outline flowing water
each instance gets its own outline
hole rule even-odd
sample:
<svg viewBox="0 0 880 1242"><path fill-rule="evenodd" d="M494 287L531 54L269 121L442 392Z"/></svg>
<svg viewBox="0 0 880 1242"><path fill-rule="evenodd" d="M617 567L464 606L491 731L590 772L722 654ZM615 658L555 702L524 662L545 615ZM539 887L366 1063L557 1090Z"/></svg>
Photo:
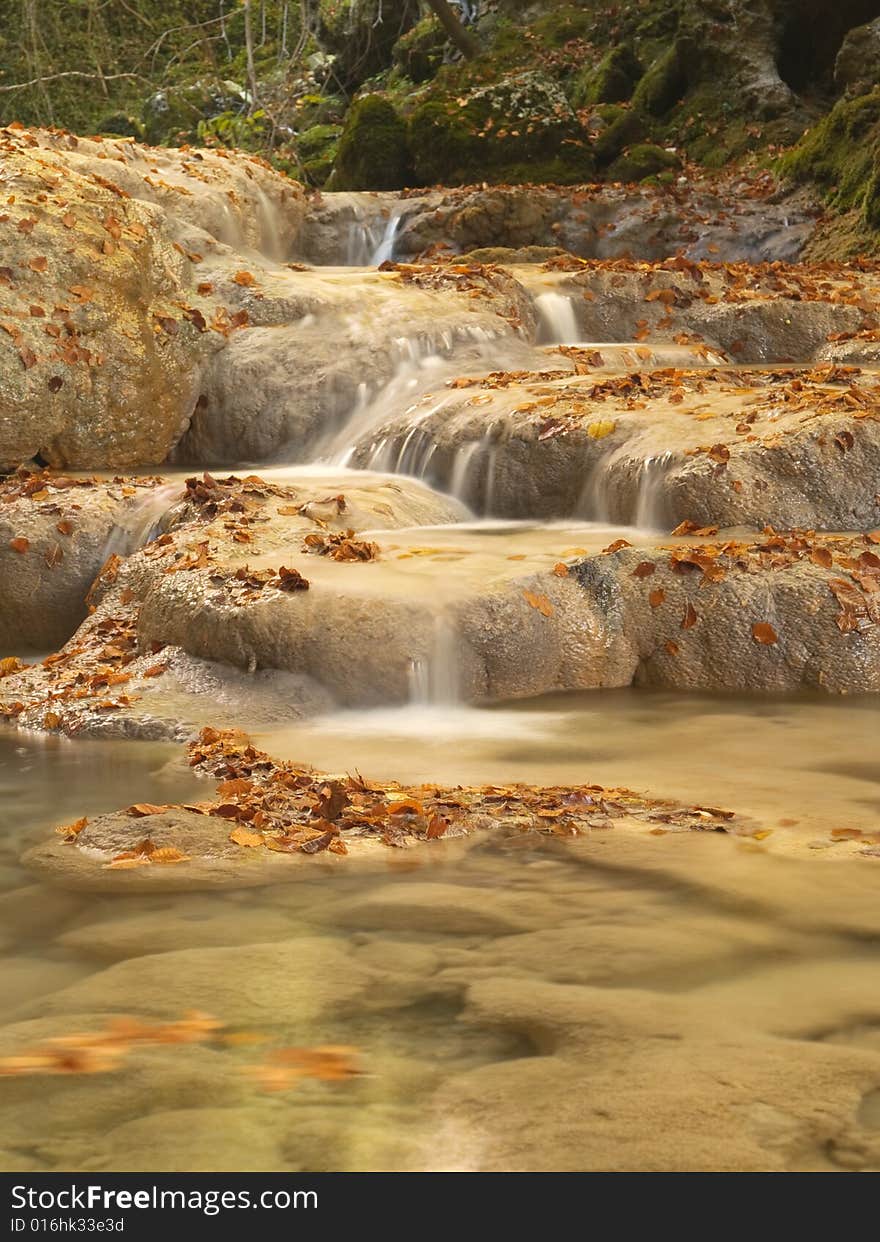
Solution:
<svg viewBox="0 0 880 1242"><path fill-rule="evenodd" d="M528 572L622 536L647 543L662 525L663 453L645 464L632 528L608 525L600 479L590 484L594 522L492 522L493 440L489 434L463 447L443 483L480 517L448 526L376 533L383 559L346 570L356 590L421 599L434 618L433 649L411 665L408 704L328 714L267 731L256 740L270 752L332 772L411 782L624 785L649 795L736 810L750 834L600 830L576 841L492 833L388 853L368 869L309 867L270 887L237 886L168 892L160 879L143 891L50 884L21 863L21 854L61 824L137 802L193 801L205 792L173 745L78 741L0 730L0 989L4 1002L0 1057L21 1054L48 1038L97 1031L114 1015L171 1021L196 1008L225 1023L227 1039L135 1048L120 1070L0 1078L0 1165L9 1170L151 1170L880 1169L880 849L880 704L864 699L719 697L629 690L575 694L479 708L460 702L456 641L444 606L490 579ZM433 447L420 433L422 394L431 390L430 414L442 407L450 375L510 363L510 344L465 338L406 351L389 387L363 391L347 422L315 454L320 464L260 466L274 480L338 478L365 442L371 468L431 479ZM274 1093L254 1069L278 1047L353 1046L363 1075L340 1082L306 1080ZM126 552L153 536L179 490L179 479L150 499L107 549ZM392 258L399 216L353 228L348 261L357 266ZM535 299L547 345L578 340L571 301L547 292ZM415 420L402 444L381 437L388 414L413 407ZM610 367L632 366L633 343L601 345Z"/></svg>

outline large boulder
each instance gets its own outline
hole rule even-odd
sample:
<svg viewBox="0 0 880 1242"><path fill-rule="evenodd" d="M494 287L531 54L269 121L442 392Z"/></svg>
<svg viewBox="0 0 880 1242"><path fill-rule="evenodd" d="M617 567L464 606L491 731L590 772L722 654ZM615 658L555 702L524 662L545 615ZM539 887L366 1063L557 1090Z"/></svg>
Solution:
<svg viewBox="0 0 880 1242"><path fill-rule="evenodd" d="M68 135L6 129L1 138L10 193L4 215L4 260L0 276L5 305L1 346L0 468L38 457L50 465L68 467L112 467L161 461L181 436L197 399L201 366L235 326L196 273L206 250L226 241L267 247L277 239L275 220L284 208L282 233L297 220L298 188L251 158L206 152L153 152L130 143L80 140Z"/></svg>
<svg viewBox="0 0 880 1242"><path fill-rule="evenodd" d="M880 16L873 21L849 31L838 53L834 68L835 85L854 94L864 93L880 83Z"/></svg>

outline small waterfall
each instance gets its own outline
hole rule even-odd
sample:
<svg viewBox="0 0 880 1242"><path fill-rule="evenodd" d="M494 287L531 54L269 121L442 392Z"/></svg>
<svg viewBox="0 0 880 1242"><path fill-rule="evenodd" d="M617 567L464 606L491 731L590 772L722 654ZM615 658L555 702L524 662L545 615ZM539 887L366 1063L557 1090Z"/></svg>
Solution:
<svg viewBox="0 0 880 1242"><path fill-rule="evenodd" d="M672 453L667 451L661 454L647 457L644 461L639 472L635 524L638 528L656 531L663 530L668 524L665 517L666 508L665 501L664 483L672 461Z"/></svg>
<svg viewBox="0 0 880 1242"><path fill-rule="evenodd" d="M259 247L262 253L274 262L282 262L286 257L283 243L277 206L258 183L255 187L258 210L257 215L260 227L260 236Z"/></svg>
<svg viewBox="0 0 880 1242"><path fill-rule="evenodd" d="M655 532L667 529L668 525L664 484L673 461L673 454L669 451L647 456L640 462L621 456L618 450L598 461L587 482L577 510L590 519L611 524L631 525L639 529Z"/></svg>
<svg viewBox="0 0 880 1242"><path fill-rule="evenodd" d="M122 521L114 526L108 537L104 552L104 560L112 555L129 556L150 542L162 533L165 515L183 498L183 490L180 482L161 485L149 491L128 513Z"/></svg>
<svg viewBox="0 0 880 1242"><path fill-rule="evenodd" d="M555 292L546 292L535 297L535 308L539 317L538 344L577 344L581 338L581 332L577 320L572 299L566 295Z"/></svg>
<svg viewBox="0 0 880 1242"><path fill-rule="evenodd" d="M461 697L461 682L457 651L458 640L455 628L448 616L442 613L434 618L432 648L427 658L415 658L411 661L409 670L410 700L413 705L449 705L459 702Z"/></svg>
<svg viewBox="0 0 880 1242"><path fill-rule="evenodd" d="M394 247L401 220L401 212L395 212L389 219L381 239L370 259L370 266L379 266L384 262L391 260L393 256Z"/></svg>
<svg viewBox="0 0 880 1242"><path fill-rule="evenodd" d="M350 226L347 249L347 266L360 267L374 267L393 258L394 247L403 212L396 210L383 222L381 217L366 219L361 216L354 220Z"/></svg>

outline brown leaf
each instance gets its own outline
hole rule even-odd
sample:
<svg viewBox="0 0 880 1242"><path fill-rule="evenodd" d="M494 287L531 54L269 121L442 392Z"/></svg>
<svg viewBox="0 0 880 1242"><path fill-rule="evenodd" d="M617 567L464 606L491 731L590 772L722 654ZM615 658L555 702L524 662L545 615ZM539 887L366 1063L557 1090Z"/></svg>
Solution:
<svg viewBox="0 0 880 1242"><path fill-rule="evenodd" d="M147 817L163 813L170 808L166 805L161 806L147 803L140 803L131 805L127 809L127 813L134 817Z"/></svg>
<svg viewBox="0 0 880 1242"><path fill-rule="evenodd" d="M692 604L688 601L683 619L681 623L681 629L688 630L696 625L698 619L698 615Z"/></svg>
<svg viewBox="0 0 880 1242"><path fill-rule="evenodd" d="M244 287L249 287L255 284L255 277L249 271L241 270L234 274L233 281L237 284Z"/></svg>
<svg viewBox="0 0 880 1242"><path fill-rule="evenodd" d="M639 578L643 578L653 575L656 569L655 562L645 561L638 564L632 572L632 576Z"/></svg>
<svg viewBox="0 0 880 1242"><path fill-rule="evenodd" d="M656 608L662 605L666 598L666 594L665 590L661 588L657 588L649 594L649 603L652 608Z"/></svg>
<svg viewBox="0 0 880 1242"><path fill-rule="evenodd" d="M312 854L326 850L333 842L337 834L333 831L328 831L316 837L304 842L300 846L300 851L308 854Z"/></svg>
<svg viewBox="0 0 880 1242"><path fill-rule="evenodd" d="M17 537L10 540L8 545L10 549L20 554L24 554L28 550L30 543L28 539L23 537Z"/></svg>
<svg viewBox="0 0 880 1242"><path fill-rule="evenodd" d="M755 642L762 645L769 646L775 645L778 641L778 636L773 626L767 622L760 622L752 625L752 636Z"/></svg>

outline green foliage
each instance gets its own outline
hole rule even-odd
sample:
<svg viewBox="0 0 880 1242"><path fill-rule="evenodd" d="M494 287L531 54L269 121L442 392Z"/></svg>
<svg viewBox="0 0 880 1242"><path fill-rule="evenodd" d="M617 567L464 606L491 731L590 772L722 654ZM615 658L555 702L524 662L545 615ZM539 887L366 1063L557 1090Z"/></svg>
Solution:
<svg viewBox="0 0 880 1242"><path fill-rule="evenodd" d="M42 0L34 7L37 23L26 21L23 0L0 0L0 85L14 85L38 78L48 79L27 88L0 94L0 124L15 120L34 125L58 124L80 133L109 132L106 120L140 116L145 101L160 91L189 87L194 83L220 83L229 78L244 81L244 25L242 5L226 0L224 19L221 23L218 0L126 0L125 4L95 0ZM258 67L276 68L281 48L284 0L261 0L256 30ZM287 7L287 47L292 50L298 38L300 5L294 0ZM205 114L196 109L180 120L178 127L193 131ZM59 73L76 73L84 76L52 77ZM261 14L265 13L265 42Z"/></svg>
<svg viewBox="0 0 880 1242"><path fill-rule="evenodd" d="M296 145L301 167L302 174L309 183L316 186L323 186L332 172L337 157L342 127L331 125L316 125L298 135Z"/></svg>
<svg viewBox="0 0 880 1242"><path fill-rule="evenodd" d="M197 139L202 145L235 148L257 153L266 147L267 119L265 111L259 109L249 115L232 111L226 111L199 122L196 131Z"/></svg>
<svg viewBox="0 0 880 1242"><path fill-rule="evenodd" d="M386 190L400 189L412 182L412 171L407 140L407 127L389 100L377 94L370 94L357 99L350 108L338 147L333 188L351 190L365 189Z"/></svg>

